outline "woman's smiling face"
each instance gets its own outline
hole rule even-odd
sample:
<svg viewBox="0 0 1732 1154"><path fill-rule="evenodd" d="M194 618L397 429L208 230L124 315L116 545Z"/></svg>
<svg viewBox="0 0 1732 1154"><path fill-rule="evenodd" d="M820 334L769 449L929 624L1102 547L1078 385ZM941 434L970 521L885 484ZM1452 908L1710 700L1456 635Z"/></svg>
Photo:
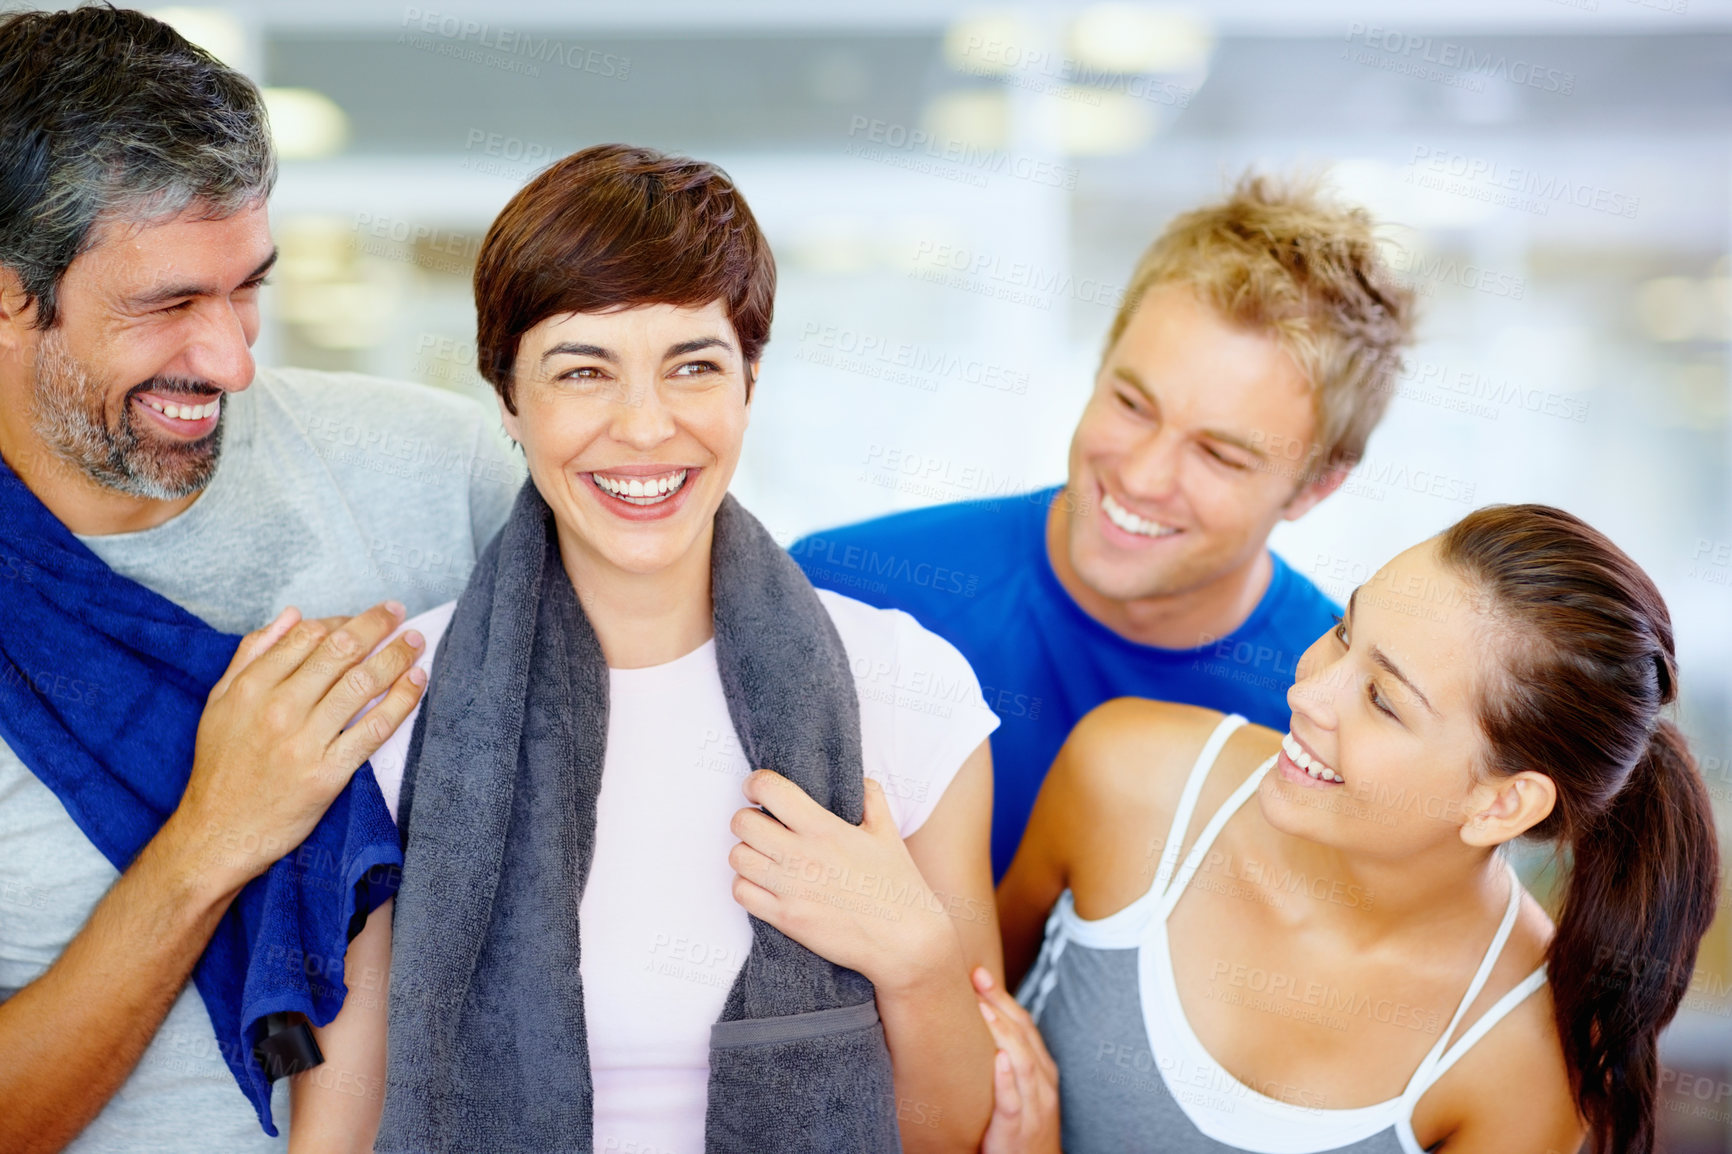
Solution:
<svg viewBox="0 0 1732 1154"><path fill-rule="evenodd" d="M1341 623L1314 643L1298 662L1296 683L1288 692L1292 726L1276 764L1259 788L1259 804L1270 823L1283 831L1345 850L1392 858L1463 840L1463 826L1496 821L1501 782L1488 780L1477 769L1486 745L1475 714L1479 678L1506 639L1481 611L1471 586L1438 559L1435 543L1427 541L1397 556L1356 592Z"/></svg>
<svg viewBox="0 0 1732 1154"><path fill-rule="evenodd" d="M638 576L657 573L709 544L711 524L735 471L749 416L747 366L722 301L702 306L644 305L603 313L565 314L544 319L521 336L513 373L514 414L501 410L506 429L523 448L531 478L554 513L568 566L576 559Z"/></svg>

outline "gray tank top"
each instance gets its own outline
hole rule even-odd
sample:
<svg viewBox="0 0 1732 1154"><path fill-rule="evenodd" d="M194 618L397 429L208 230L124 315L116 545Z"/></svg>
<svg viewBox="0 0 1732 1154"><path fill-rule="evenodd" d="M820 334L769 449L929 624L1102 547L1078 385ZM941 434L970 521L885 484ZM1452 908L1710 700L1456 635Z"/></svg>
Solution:
<svg viewBox="0 0 1732 1154"><path fill-rule="evenodd" d="M1412 1111L1423 1093L1493 1026L1544 982L1544 967L1527 976L1449 1046L1466 1010L1479 995L1513 927L1522 891L1512 868L1510 898L1504 918L1453 1018L1399 1097L1357 1109L1327 1109L1292 1092L1273 1098L1234 1078L1211 1057L1188 1025L1173 977L1165 922L1223 825L1255 791L1274 759L1253 774L1209 821L1182 864L1177 857L1204 782L1226 740L1245 720L1228 715L1205 745L1186 783L1154 884L1146 895L1104 920L1078 918L1069 891L1062 895L1049 920L1040 957L1017 995L1034 1016L1060 1072L1062 1143L1067 1154L1232 1154L1425 1154L1411 1130Z"/></svg>

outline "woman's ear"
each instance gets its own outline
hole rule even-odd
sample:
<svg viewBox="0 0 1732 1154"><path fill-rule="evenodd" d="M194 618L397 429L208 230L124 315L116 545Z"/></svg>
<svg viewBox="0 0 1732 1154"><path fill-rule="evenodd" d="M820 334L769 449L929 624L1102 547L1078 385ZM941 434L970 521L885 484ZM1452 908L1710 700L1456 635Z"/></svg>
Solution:
<svg viewBox="0 0 1732 1154"><path fill-rule="evenodd" d="M746 367L746 403L748 411L754 396L755 390L761 367L761 359L750 363Z"/></svg>
<svg viewBox="0 0 1732 1154"><path fill-rule="evenodd" d="M1556 785L1548 776L1532 771L1524 771L1486 786L1487 795L1479 799L1483 803L1461 827L1461 838L1466 845L1481 847L1494 847L1512 840L1540 823L1553 811L1557 800Z"/></svg>
<svg viewBox="0 0 1732 1154"><path fill-rule="evenodd" d="M510 409L506 403L504 392L495 392L503 427L514 443L521 447L522 441L519 416Z"/></svg>

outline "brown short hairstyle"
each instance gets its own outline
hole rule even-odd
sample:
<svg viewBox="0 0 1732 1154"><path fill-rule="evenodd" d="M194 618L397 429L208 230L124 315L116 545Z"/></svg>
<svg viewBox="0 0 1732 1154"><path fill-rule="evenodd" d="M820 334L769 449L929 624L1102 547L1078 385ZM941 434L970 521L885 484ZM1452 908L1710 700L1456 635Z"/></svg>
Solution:
<svg viewBox="0 0 1732 1154"><path fill-rule="evenodd" d="M697 307L723 300L747 367L758 360L769 337L776 277L773 255L746 202L726 173L712 164L621 144L606 144L576 152L543 170L512 198L490 227L479 250L475 275L478 369L513 413L512 376L521 335L549 316L612 311L650 303Z"/></svg>
<svg viewBox="0 0 1732 1154"><path fill-rule="evenodd" d="M1363 456L1366 442L1387 407L1401 363L1401 349L1413 340L1414 294L1396 280L1378 250L1373 218L1364 210L1327 201L1316 178L1278 179L1247 173L1224 201L1179 216L1141 257L1107 338L1106 349L1114 347L1144 296L1153 287L1175 282L1191 284L1202 298L1234 322L1277 337L1313 387L1319 466L1351 465Z"/></svg>

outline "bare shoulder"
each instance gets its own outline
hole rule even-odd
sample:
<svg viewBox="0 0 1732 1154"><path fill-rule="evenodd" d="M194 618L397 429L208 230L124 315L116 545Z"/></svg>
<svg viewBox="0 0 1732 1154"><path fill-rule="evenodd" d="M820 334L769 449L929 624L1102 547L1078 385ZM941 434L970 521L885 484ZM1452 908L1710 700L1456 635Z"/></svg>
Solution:
<svg viewBox="0 0 1732 1154"><path fill-rule="evenodd" d="M1426 1093L1414 1115L1416 1134L1424 1141L1446 1138L1442 1150L1520 1149L1574 1151L1580 1144L1583 1130L1570 1087L1562 1043L1556 1027L1550 984L1542 984L1499 1021ZM1464 1017L1464 1023L1474 1022L1543 964L1554 929L1549 917L1533 896L1525 894L1511 937L1480 996Z"/></svg>
<svg viewBox="0 0 1732 1154"><path fill-rule="evenodd" d="M1199 754L1224 715L1218 711L1184 704L1129 697L1106 702L1084 717L1073 731L1061 755L1071 789L1106 806L1135 806L1141 818L1171 816ZM1248 724L1235 733L1222 750L1199 801L1199 812L1209 813L1278 747L1281 735L1265 727Z"/></svg>
<svg viewBox="0 0 1732 1154"><path fill-rule="evenodd" d="M1104 916L1146 891L1155 874L1192 766L1224 715L1217 711L1188 705L1123 697L1103 704L1080 720L1060 754L1048 781L1065 848L1070 883L1080 913L1088 917ZM1205 785L1199 812L1210 813L1256 765L1256 750L1278 744L1279 736L1259 727L1246 726L1232 737Z"/></svg>
<svg viewBox="0 0 1732 1154"><path fill-rule="evenodd" d="M1540 987L1492 1028L1424 1097L1414 1115L1415 1134L1424 1144L1442 1140L1441 1151L1523 1150L1575 1151L1585 1134L1569 1084L1561 1042L1555 1026L1549 987Z"/></svg>
<svg viewBox="0 0 1732 1154"><path fill-rule="evenodd" d="M1060 755L1071 787L1080 795L1097 798L1108 804L1165 804L1170 811L1183 787L1183 778L1200 749L1223 715L1217 711L1183 704L1125 696L1102 704L1083 717L1072 731Z"/></svg>
<svg viewBox="0 0 1732 1154"><path fill-rule="evenodd" d="M1153 762L1190 760L1196 749L1224 716L1218 711L1185 704L1133 697L1122 697L1104 702L1084 716L1072 731L1067 744L1085 764L1104 772L1122 768L1126 762L1135 761L1146 775ZM1183 748L1188 738L1195 738L1188 756Z"/></svg>

